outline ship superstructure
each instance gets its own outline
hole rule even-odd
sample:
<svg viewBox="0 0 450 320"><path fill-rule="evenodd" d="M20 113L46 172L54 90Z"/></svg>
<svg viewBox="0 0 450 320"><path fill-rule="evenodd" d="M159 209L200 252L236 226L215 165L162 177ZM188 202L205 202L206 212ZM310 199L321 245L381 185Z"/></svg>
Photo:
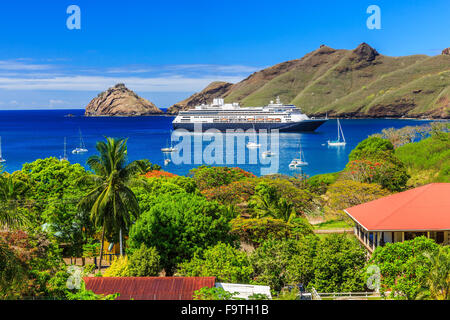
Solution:
<svg viewBox="0 0 450 320"><path fill-rule="evenodd" d="M212 105L200 105L188 110L180 111L173 122L174 129L182 128L193 132L195 128L201 128L202 132L212 128L222 131L229 129L241 129L245 130L254 128L256 130L265 129L270 130L277 129L281 132L313 131L328 119L313 119L304 114L294 105L283 105L278 97L275 102L271 101L267 106L257 107L242 107L237 103L224 103L224 99L218 98L214 99Z"/></svg>

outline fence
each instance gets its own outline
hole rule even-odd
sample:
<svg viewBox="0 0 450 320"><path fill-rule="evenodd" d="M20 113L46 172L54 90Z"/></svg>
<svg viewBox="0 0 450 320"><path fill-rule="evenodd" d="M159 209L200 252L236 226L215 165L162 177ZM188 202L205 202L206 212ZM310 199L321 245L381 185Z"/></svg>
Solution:
<svg viewBox="0 0 450 320"><path fill-rule="evenodd" d="M323 293L319 293L315 292L319 297L320 300L325 299L349 298L356 298L354 299L363 298L381 298L381 294L374 292L343 292Z"/></svg>

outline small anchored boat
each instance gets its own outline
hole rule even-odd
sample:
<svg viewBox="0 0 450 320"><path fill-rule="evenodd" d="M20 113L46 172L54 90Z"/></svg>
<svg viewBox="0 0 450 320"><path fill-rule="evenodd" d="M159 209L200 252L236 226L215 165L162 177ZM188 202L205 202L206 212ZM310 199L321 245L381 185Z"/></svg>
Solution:
<svg viewBox="0 0 450 320"><path fill-rule="evenodd" d="M2 163L6 162L6 158L5 160L2 156L2 152L1 139L1 135L0 137L0 163Z"/></svg>
<svg viewBox="0 0 450 320"><path fill-rule="evenodd" d="M293 159L289 165L290 168L293 169L302 167L308 165L308 162L305 161L305 158L302 150L301 143L300 141L300 153L299 158L297 158Z"/></svg>
<svg viewBox="0 0 450 320"><path fill-rule="evenodd" d="M262 145L255 143L257 142L248 142L246 146L248 147L246 148L258 148Z"/></svg>
<svg viewBox="0 0 450 320"><path fill-rule="evenodd" d="M345 146L346 144L346 143L343 131L338 118L337 120L337 128L338 136L337 140L333 141L328 140L328 146ZM341 141L341 137L342 135L342 139Z"/></svg>
<svg viewBox="0 0 450 320"><path fill-rule="evenodd" d="M60 161L68 161L66 146L67 146L66 140L66 136L64 139L64 151L63 156L60 156Z"/></svg>
<svg viewBox="0 0 450 320"><path fill-rule="evenodd" d="M88 152L88 149L86 149L86 146L85 146L81 131L81 129L79 129L80 139L80 146L72 150L72 154L80 154Z"/></svg>

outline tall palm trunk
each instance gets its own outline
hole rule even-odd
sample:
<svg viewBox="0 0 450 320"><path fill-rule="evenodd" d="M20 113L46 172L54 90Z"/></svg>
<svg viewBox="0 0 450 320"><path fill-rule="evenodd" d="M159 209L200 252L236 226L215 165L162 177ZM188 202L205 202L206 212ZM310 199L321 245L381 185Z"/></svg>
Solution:
<svg viewBox="0 0 450 320"><path fill-rule="evenodd" d="M102 265L103 253L104 243L105 227L105 221L103 224L102 235L100 255L99 266L98 271L101 272Z"/></svg>

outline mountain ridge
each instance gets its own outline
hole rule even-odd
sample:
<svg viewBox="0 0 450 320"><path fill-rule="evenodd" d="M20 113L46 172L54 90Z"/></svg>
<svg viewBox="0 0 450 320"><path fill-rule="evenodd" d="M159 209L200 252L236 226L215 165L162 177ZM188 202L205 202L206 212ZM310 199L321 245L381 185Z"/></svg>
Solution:
<svg viewBox="0 0 450 320"><path fill-rule="evenodd" d="M265 105L279 95L284 103L295 104L310 116L322 116L326 114L333 117L371 118L386 117L403 118L450 118L450 49L444 49L441 54L436 56L416 55L393 57L383 55L369 45L363 42L352 50L332 48L324 45L300 58L280 63L253 73L243 80L234 84L229 84L216 92L211 92L203 97L202 103L211 103L213 98L222 97L227 102L238 102L244 107ZM168 109L170 114L193 106L197 93Z"/></svg>

